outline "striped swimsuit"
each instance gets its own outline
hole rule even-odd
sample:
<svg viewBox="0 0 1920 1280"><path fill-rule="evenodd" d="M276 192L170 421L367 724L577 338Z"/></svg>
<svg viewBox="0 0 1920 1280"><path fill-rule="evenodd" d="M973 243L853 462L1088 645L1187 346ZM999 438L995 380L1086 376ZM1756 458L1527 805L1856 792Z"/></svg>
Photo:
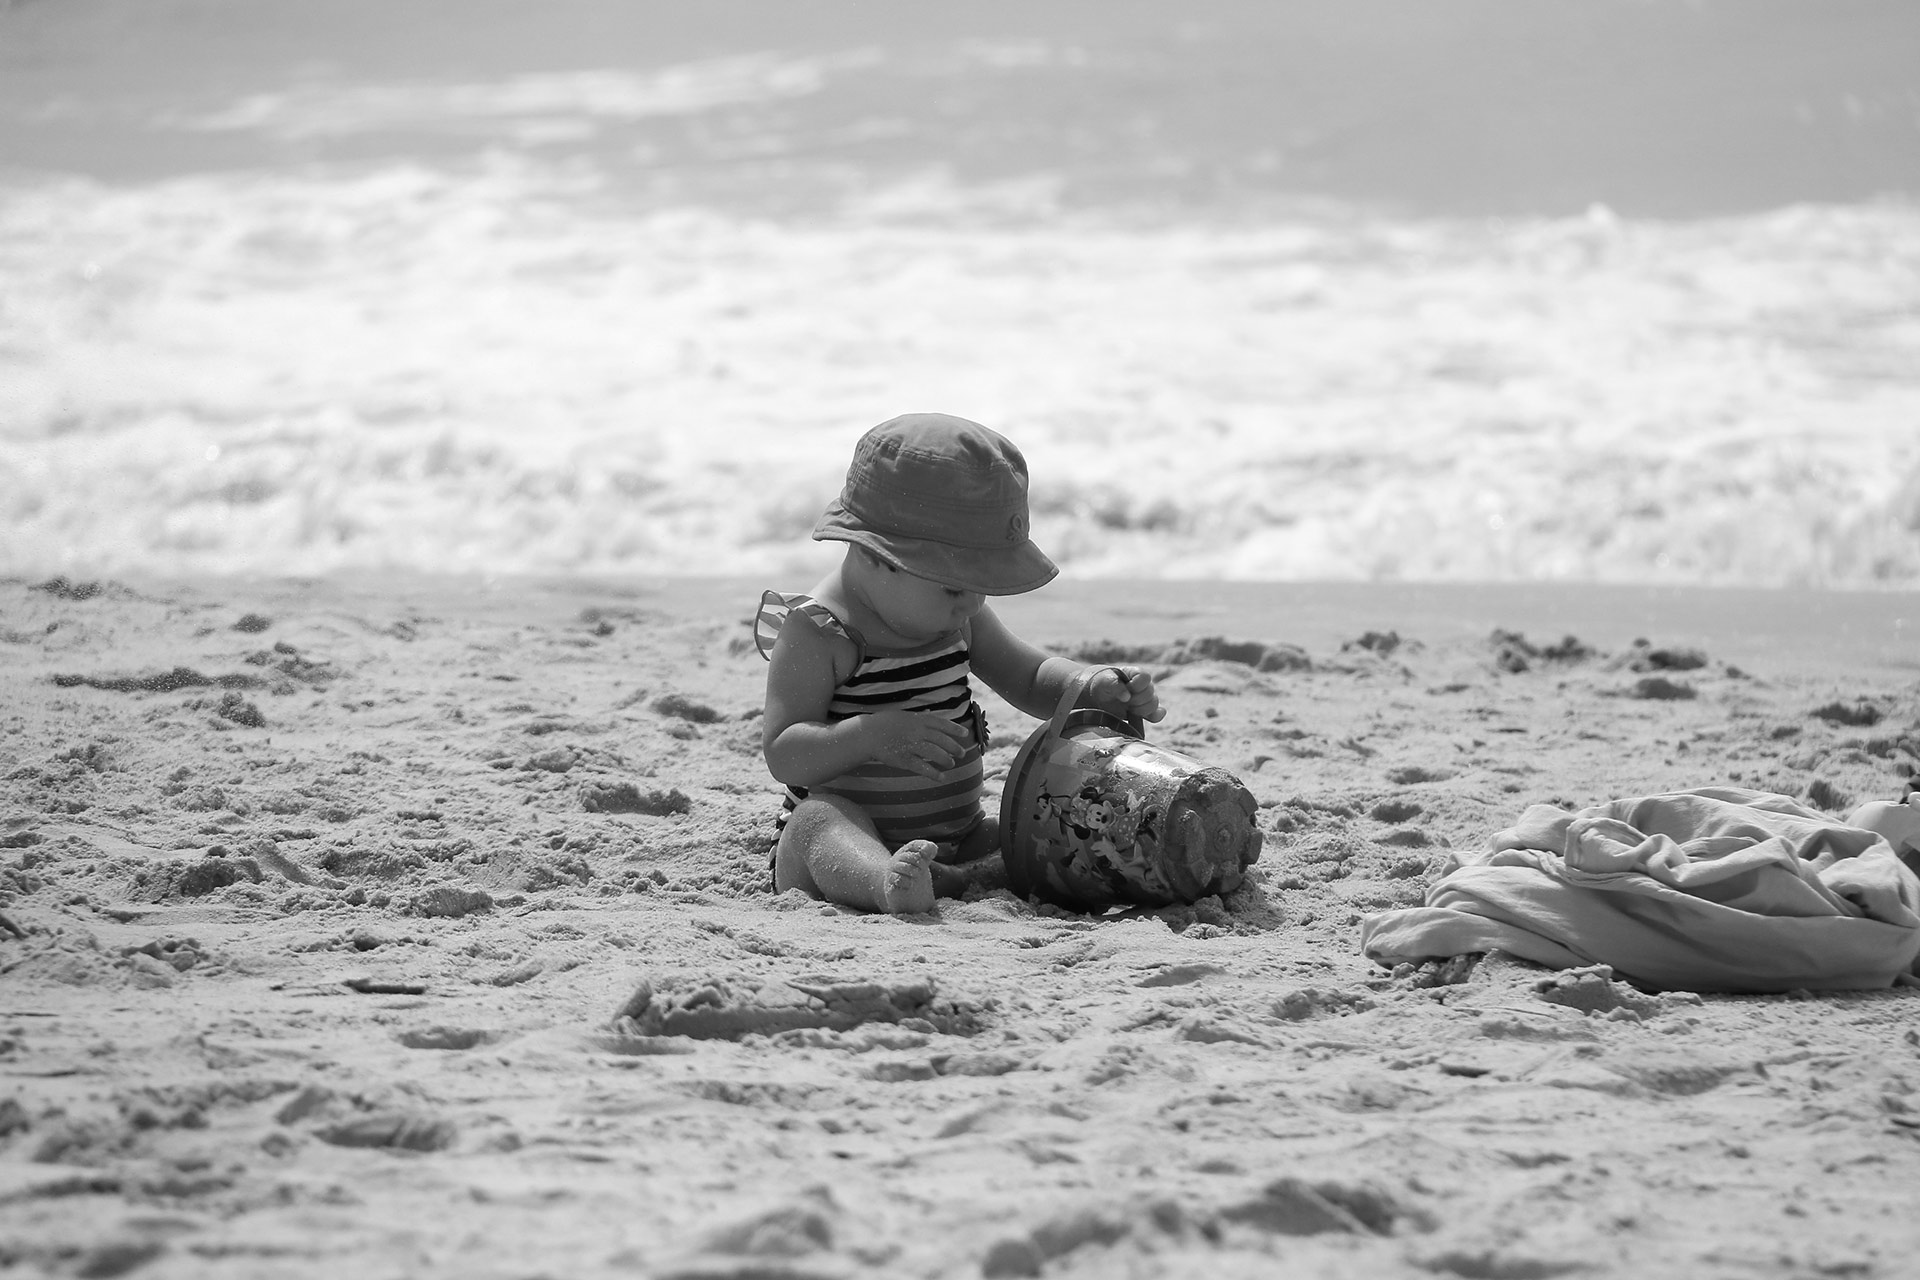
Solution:
<svg viewBox="0 0 1920 1280"><path fill-rule="evenodd" d="M984 714L972 698L969 681L970 627L906 651L870 651L860 635L807 595L767 592L763 595L755 625L755 640L763 656L769 657L781 629L792 617L854 642L858 656L854 672L834 690L826 715L834 723L859 714L888 710L920 711L943 715L970 728L972 741L961 760L934 778L871 761L814 788L788 787L775 835L775 846L794 806L812 792L837 794L854 802L873 819L883 841L892 849L915 838L954 844L982 820L982 754L988 742Z"/></svg>

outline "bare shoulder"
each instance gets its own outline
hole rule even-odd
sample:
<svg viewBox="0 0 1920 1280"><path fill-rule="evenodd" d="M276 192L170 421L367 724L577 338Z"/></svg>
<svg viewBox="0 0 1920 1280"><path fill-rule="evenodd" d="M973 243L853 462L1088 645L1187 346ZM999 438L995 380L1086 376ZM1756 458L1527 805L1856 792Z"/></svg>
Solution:
<svg viewBox="0 0 1920 1280"><path fill-rule="evenodd" d="M777 675L804 671L823 672L836 683L849 677L858 662L858 646L836 614L819 601L788 611L769 656Z"/></svg>

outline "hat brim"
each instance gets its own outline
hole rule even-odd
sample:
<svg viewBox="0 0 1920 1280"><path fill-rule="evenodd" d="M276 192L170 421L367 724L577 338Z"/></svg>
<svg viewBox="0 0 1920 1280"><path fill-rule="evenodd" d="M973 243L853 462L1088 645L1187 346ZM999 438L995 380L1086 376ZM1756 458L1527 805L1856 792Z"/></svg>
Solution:
<svg viewBox="0 0 1920 1280"><path fill-rule="evenodd" d="M1058 568L1029 538L1003 547L987 549L966 548L930 540L880 533L868 528L837 500L828 507L811 534L815 540L848 542L865 548L904 571L951 588L995 596L1022 594L1044 586L1058 575Z"/></svg>

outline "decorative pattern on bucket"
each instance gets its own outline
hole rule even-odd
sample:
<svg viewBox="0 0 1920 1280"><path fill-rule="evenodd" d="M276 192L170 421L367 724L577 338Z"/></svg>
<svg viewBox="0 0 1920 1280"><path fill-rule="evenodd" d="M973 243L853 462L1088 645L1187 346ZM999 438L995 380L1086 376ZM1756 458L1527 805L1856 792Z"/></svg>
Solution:
<svg viewBox="0 0 1920 1280"><path fill-rule="evenodd" d="M1094 709L1074 706L1094 672L1086 671L1067 689L1051 722L1031 734L1009 772L1001 807L1002 842L1011 885L1015 891L1086 911L1128 904L1165 907L1236 889L1260 852L1261 834L1252 822L1257 806L1250 792L1233 775L1144 740L1142 726Z"/></svg>

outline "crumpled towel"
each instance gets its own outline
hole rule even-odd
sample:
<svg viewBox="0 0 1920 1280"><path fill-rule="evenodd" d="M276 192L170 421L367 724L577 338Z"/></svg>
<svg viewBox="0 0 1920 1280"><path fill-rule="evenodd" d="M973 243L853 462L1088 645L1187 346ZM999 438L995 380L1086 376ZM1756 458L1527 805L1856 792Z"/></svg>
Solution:
<svg viewBox="0 0 1920 1280"><path fill-rule="evenodd" d="M1912 970L1920 950L1920 881L1881 836L1815 812L1784 796L1734 787L1714 787L1615 801L1574 813L1549 805L1532 806L1482 854L1459 855L1427 893L1426 906L1376 913L1361 921L1361 949L1382 965L1498 949L1555 969L1606 963L1618 973L1655 989L1746 992L1888 988Z"/></svg>

